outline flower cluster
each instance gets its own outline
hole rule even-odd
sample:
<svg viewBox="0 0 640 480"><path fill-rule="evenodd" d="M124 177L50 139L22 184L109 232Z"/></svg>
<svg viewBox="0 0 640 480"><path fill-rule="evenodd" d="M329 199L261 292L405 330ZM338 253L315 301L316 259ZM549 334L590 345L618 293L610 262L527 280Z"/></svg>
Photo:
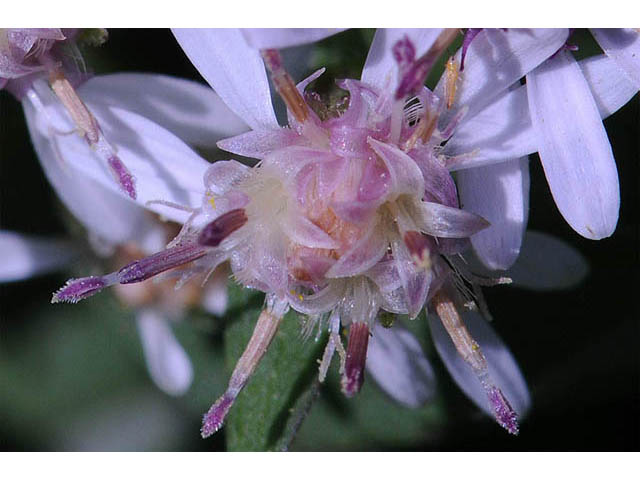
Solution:
<svg viewBox="0 0 640 480"><path fill-rule="evenodd" d="M426 399L414 389L404 393L380 372L388 369L376 354L390 345L415 348L401 330L380 328L390 314L416 318L424 309L438 316L428 319L440 354L446 359L445 340L459 357L482 399L477 402L511 433L518 433L517 413L523 414L529 406L528 392L515 363L506 368L514 373L507 383L491 365L491 355L475 337L487 335L464 310L484 308L479 286L506 282L504 278L488 279L474 276L458 258L471 245L485 266L503 270L512 265L520 250L528 209L528 154L539 150L554 197L563 215L578 232L593 239L610 235L615 227L619 199L614 161L605 135L593 135L585 145L585 135L602 129L601 119L621 107L639 88L604 54L578 63L561 50L570 33L564 29L469 30L461 50L446 62L445 72L433 92L422 85L435 62L445 54L458 33L457 29L381 30L376 34L361 78L337 81L344 94L339 104L329 104L311 88L323 69L296 85L276 48L318 39L333 32L312 31L258 31L175 30L174 34L191 60L226 104L176 79L162 79L169 88L154 90L153 82L145 83L146 92L176 92L177 101L169 95L162 113L160 95L140 99L142 76L94 78L78 90L55 91L58 77L50 73L50 84L60 102L51 99L35 81L26 90L30 103L26 110L37 146L50 150L52 126L68 123L60 114L61 104L84 134L84 140L100 157L113 158L101 145L102 128L120 138L119 149L138 181L135 191L126 188L125 175L118 175L120 189L85 159L77 139L56 138L56 146L72 168L113 193L121 190L144 206L183 223L182 231L161 251L128 264L107 275L73 279L53 295L53 301L78 302L111 285L128 286L181 266L177 288L199 275L205 279L227 262L237 283L266 293L265 305L247 347L235 367L226 391L204 417L202 433L205 437L217 431L267 349L287 311L292 309L308 317L308 325L327 325L328 342L319 366L323 381L335 352L339 354L343 393L351 397L362 387L366 365L371 363L373 376L404 404L415 405ZM206 164L184 144L213 143L195 127L202 124L194 108L184 113L185 100L200 98L206 112L229 108L241 118L216 145L227 152L260 160L253 168L232 159ZM550 131L549 126L566 121L566 114L553 105L559 94L586 114L569 129ZM279 127L272 107L266 70L287 108L288 128ZM558 77L557 62L566 62L570 67ZM167 150L184 163L180 165L166 159ZM342 327L349 328L346 349L341 338Z"/></svg>

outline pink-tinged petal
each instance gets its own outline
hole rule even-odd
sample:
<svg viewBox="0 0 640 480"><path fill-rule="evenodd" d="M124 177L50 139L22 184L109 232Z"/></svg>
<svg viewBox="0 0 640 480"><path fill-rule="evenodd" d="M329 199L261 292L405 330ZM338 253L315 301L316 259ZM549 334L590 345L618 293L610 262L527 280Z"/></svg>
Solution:
<svg viewBox="0 0 640 480"><path fill-rule="evenodd" d="M171 132L189 144L213 148L218 140L249 130L247 124L232 112L212 89L200 83L164 75L129 73L119 73L93 77L79 88L79 93L86 101L119 107L136 113L149 119Z"/></svg>
<svg viewBox="0 0 640 480"><path fill-rule="evenodd" d="M152 309L144 309L137 314L136 318L145 360L151 377L156 385L167 394L177 396L184 394L189 388L193 379L193 367L187 354L175 337L163 313Z"/></svg>
<svg viewBox="0 0 640 480"><path fill-rule="evenodd" d="M278 149L294 145L302 145L306 143L304 138L299 135L294 131L287 128L278 128L269 130L255 130L216 142L220 149L242 156L259 159L263 159L270 153Z"/></svg>
<svg viewBox="0 0 640 480"><path fill-rule="evenodd" d="M514 286L540 291L554 290L572 288L584 280L589 272L589 266L587 261L581 253L570 245L555 237L541 232L529 231L525 235L520 255L514 265L506 274L512 279Z"/></svg>
<svg viewBox="0 0 640 480"><path fill-rule="evenodd" d="M90 232L109 243L118 244L130 241L140 241L153 234L154 224L142 208L122 195L118 187L107 172L99 172L108 186L100 182L78 170L72 165L72 157L89 165L97 170L100 166L98 159L92 157L93 153L84 141L76 135L69 138L77 143L75 149L78 153L73 153L57 148L53 139L55 134L47 130L46 121L33 107L30 102L24 101L23 106L31 139L46 176L67 208ZM69 129L62 124L63 129Z"/></svg>
<svg viewBox="0 0 640 480"><path fill-rule="evenodd" d="M592 29L591 32L607 56L613 60L635 85L636 89L640 89L640 33L634 29L613 28L607 29Z"/></svg>
<svg viewBox="0 0 640 480"><path fill-rule="evenodd" d="M316 42L345 30L346 29L314 28L245 28L241 29L248 44L252 47L258 49L280 49Z"/></svg>
<svg viewBox="0 0 640 480"><path fill-rule="evenodd" d="M289 239L295 243L309 248L332 249L338 248L339 244L329 236L326 232L302 215L294 215L286 221L282 222L282 228Z"/></svg>
<svg viewBox="0 0 640 480"><path fill-rule="evenodd" d="M264 64L258 50L249 46L239 29L228 29L173 29L173 33L188 57L202 75L227 105L233 111L253 129L272 129L278 126L272 106L270 91Z"/></svg>
<svg viewBox="0 0 640 480"><path fill-rule="evenodd" d="M3 259L0 263L0 282L8 282L24 280L39 275L45 274L64 267L71 262L78 252L72 243L64 240L26 235L0 229L0 249Z"/></svg>
<svg viewBox="0 0 640 480"><path fill-rule="evenodd" d="M632 81L624 75L619 74L620 70L616 63L606 55L598 55L583 60L579 62L581 68L584 76L590 88L599 111L601 118L605 118L612 114L628 102L638 91L638 86Z"/></svg>
<svg viewBox="0 0 640 480"><path fill-rule="evenodd" d="M505 31L498 29L485 29L476 36L467 51L464 70L460 75L460 82L457 88L454 106L442 119L444 124L463 106L468 106L467 118L471 118L484 106L490 103L499 94L555 53L565 42L568 36L568 29L509 29ZM443 75L435 91L443 98L446 79ZM460 61L461 50L456 53L456 61Z"/></svg>
<svg viewBox="0 0 640 480"><path fill-rule="evenodd" d="M415 318L423 308L426 301L433 276L431 272L416 268L413 258L402 240L398 238L392 241L391 246L393 254L393 258L401 283L404 295L405 304L410 318Z"/></svg>
<svg viewBox="0 0 640 480"><path fill-rule="evenodd" d="M366 272L365 273L378 287L383 292L387 292L395 290L401 286L401 281L396 267L393 260L384 260L379 262Z"/></svg>
<svg viewBox="0 0 640 480"><path fill-rule="evenodd" d="M384 235L381 235L378 229L374 228L370 228L368 232L360 239L347 251L341 256L338 260L325 274L327 278L351 277L364 272L374 266L385 254L387 250L388 242Z"/></svg>
<svg viewBox="0 0 640 480"><path fill-rule="evenodd" d="M418 341L410 332L399 325L395 325L391 328L384 328L379 325L375 325L369 342L366 366L368 372L385 393L401 404L414 408L424 405L433 395L436 387L435 374Z"/></svg>
<svg viewBox="0 0 640 480"><path fill-rule="evenodd" d="M181 140L163 128L146 118L118 107L87 103L88 107L99 121L105 136L117 150L119 156L137 181L137 204L145 206L147 201L162 200L193 207L201 204L204 189L202 180L209 163L202 159ZM55 98L41 96L47 116L39 115L37 121L30 125L32 137L38 132L43 139L53 138L61 157L52 156L65 170L77 172L92 179L118 195L123 195L110 172L82 138L74 134L54 133L51 128L64 132L73 131L73 127L65 111ZM174 221L182 222L188 217L189 213L160 205L153 205L148 208ZM108 223L103 220L104 228L109 228Z"/></svg>
<svg viewBox="0 0 640 480"><path fill-rule="evenodd" d="M313 315L327 312L333 309L343 298L345 291L345 282L341 280L335 280L329 282L328 286L318 292L301 298L294 292L287 292L287 299L293 309L296 311L304 314Z"/></svg>
<svg viewBox="0 0 640 480"><path fill-rule="evenodd" d="M567 222L579 233L586 238L599 239L610 236L616 228L620 201L617 170L610 144L594 99L580 68L569 52L562 51L527 76L527 91L533 126L537 134L540 158L556 205Z"/></svg>
<svg viewBox="0 0 640 480"><path fill-rule="evenodd" d="M377 204L370 201L358 201L349 200L345 201L335 202L331 203L331 208L336 215L341 219L347 222L359 225L364 223L369 220L376 210Z"/></svg>
<svg viewBox="0 0 640 480"><path fill-rule="evenodd" d="M388 200L395 200L399 194L406 194L422 196L424 192L424 180L421 172L414 160L395 146L369 138L368 142L373 149L384 162L389 172L391 179Z"/></svg>
<svg viewBox="0 0 640 480"><path fill-rule="evenodd" d="M488 227L489 223L483 218L473 213L456 208L449 207L437 203L427 202L421 202L418 213L417 225L421 231L430 235L443 238L466 238Z"/></svg>
<svg viewBox="0 0 640 480"><path fill-rule="evenodd" d="M442 30L438 28L430 29L390 29L377 29L362 72L361 81L382 90L388 85L390 91L395 91L395 87L398 81L398 70L392 51L395 44L406 36L410 39L414 46L417 58L424 54L431 46Z"/></svg>
<svg viewBox="0 0 640 480"><path fill-rule="evenodd" d="M425 184L425 200L443 204L447 206L458 207L458 197L456 185L452 177L447 168L443 166L437 158L431 147L425 148L414 148L410 155L415 161L422 174Z"/></svg>
<svg viewBox="0 0 640 480"><path fill-rule="evenodd" d="M239 182L245 179L250 175L251 168L234 160L220 161L215 162L207 168L204 177L204 185L206 189L215 195L221 195L225 194Z"/></svg>
<svg viewBox="0 0 640 480"><path fill-rule="evenodd" d="M531 399L526 382L513 356L504 343L494 331L487 321L475 312L465 312L462 317L472 336L478 343L487 361L489 373L508 401L520 418L524 417L530 408L531 404ZM428 316L429 325L435 346L441 358L449 373L465 394L480 408L490 416L494 418L494 409L489 404L486 392L473 370L460 356L440 320L434 316Z"/></svg>
<svg viewBox="0 0 640 480"><path fill-rule="evenodd" d="M488 220L491 226L471 236L471 242L478 257L491 270L505 270L511 267L518 257L528 218L529 202L529 174L528 159L524 157L497 164L465 170L458 173L457 179L463 208Z"/></svg>

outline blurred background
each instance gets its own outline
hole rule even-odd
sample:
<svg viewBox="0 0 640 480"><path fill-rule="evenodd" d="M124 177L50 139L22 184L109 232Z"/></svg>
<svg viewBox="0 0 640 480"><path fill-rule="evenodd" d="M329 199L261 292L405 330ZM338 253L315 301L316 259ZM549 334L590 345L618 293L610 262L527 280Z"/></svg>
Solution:
<svg viewBox="0 0 640 480"><path fill-rule="evenodd" d="M531 208L528 228L555 235L580 252L588 264L588 273L578 285L554 292L538 292L510 286L485 289L496 329L516 357L532 391L533 407L517 438L509 435L482 413L456 387L433 350L424 318L417 319L412 327L433 359L440 392L426 407L414 411L397 405L368 380L360 395L349 401L340 395L334 364L328 384L324 385L290 448L298 450L637 450L640 445L640 378L638 285L640 239L638 226L639 96L604 122L617 160L621 191L620 221L613 237L597 242L586 240L569 228L556 209L536 155L531 156ZM233 331L249 330L256 317L250 314L261 301L233 289L230 311L221 319L197 309L174 329L194 365L194 384L181 398L164 394L149 379L132 313L109 291L76 305L50 305L51 294L71 276L113 270L85 253L66 271L0 286L0 440L3 450L224 450L229 435L240 435L225 428L207 441L199 439L200 417L223 390L242 346L228 346ZM70 238L87 248L82 228L68 213L47 182L31 145L20 103L0 91L0 228L35 235ZM97 73L121 71L156 72L202 81L168 30L114 30L106 44L87 53L86 63ZM293 73L297 80L323 65L328 68L317 88L330 90L330 79L359 76L374 31L352 29L313 46L286 52ZM580 47L579 56L588 56L598 51L588 33L577 31L575 41ZM304 352L318 350L312 338L299 348ZM261 420L246 421L248 431Z"/></svg>

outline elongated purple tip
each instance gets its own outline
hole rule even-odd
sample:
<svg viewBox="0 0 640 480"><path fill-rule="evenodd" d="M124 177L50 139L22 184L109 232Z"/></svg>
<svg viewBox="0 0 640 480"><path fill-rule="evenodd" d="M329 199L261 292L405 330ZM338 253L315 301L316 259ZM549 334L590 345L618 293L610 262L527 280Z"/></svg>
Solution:
<svg viewBox="0 0 640 480"><path fill-rule="evenodd" d="M116 156L111 156L108 161L109 166L115 175L120 186L129 197L135 200L137 198L137 194L135 186L135 180L133 176L129 171L121 160Z"/></svg>
<svg viewBox="0 0 640 480"><path fill-rule="evenodd" d="M62 302L75 303L91 296L103 289L108 284L103 277L85 277L78 279L71 279L67 281L66 285L53 294L51 303L57 303Z"/></svg>
<svg viewBox="0 0 640 480"><path fill-rule="evenodd" d="M495 417L499 424L510 433L516 435L519 433L519 428L517 415L505 397L500 389L494 386L490 386L487 390L488 399L494 411Z"/></svg>
<svg viewBox="0 0 640 480"><path fill-rule="evenodd" d="M244 209L240 208L226 212L205 226L198 237L198 244L211 247L217 247L226 237L246 224L248 220Z"/></svg>
<svg viewBox="0 0 640 480"><path fill-rule="evenodd" d="M224 420L234 401L234 399L226 393L216 401L204 416L201 431L202 438L206 438L217 432L222 427Z"/></svg>
<svg viewBox="0 0 640 480"><path fill-rule="evenodd" d="M357 322L351 324L349 331L349 337L348 341L344 375L342 379L342 390L346 397L352 397L359 392L364 382L364 371L369 338L369 330L366 323Z"/></svg>

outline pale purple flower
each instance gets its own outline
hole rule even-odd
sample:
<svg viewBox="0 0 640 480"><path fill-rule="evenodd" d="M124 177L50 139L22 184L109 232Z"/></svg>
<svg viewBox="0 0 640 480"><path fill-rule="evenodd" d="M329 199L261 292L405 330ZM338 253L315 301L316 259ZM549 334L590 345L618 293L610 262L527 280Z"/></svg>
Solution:
<svg viewBox="0 0 640 480"><path fill-rule="evenodd" d="M411 32L399 64L402 76L398 77L392 49L406 32L383 32L375 38L362 81L344 80L341 85L350 92L349 108L341 115L321 118L307 106L300 92L321 72L296 87L282 67L277 51L263 51L276 88L288 106L291 129L281 129L275 120L266 75L260 54L245 43L242 31L176 31L193 61L224 101L250 125L252 131L218 143L224 149L263 160L254 170L233 161L215 163L205 173L202 202L176 202L171 195L159 195L155 208L187 203L181 210L191 212L182 233L163 251L104 276L72 281L57 293L53 300L76 301L96 293L98 287L142 281L176 265L194 262L190 274L206 274L225 261L229 261L237 282L267 292L267 308L261 313L253 336L233 373L228 389L206 416L202 434L208 435L219 428L235 398L247 382L289 307L329 324L330 338L320 370L325 373L334 350L342 354L343 390L351 396L361 387L370 334L379 310L416 316L443 284L456 296L453 284L457 275L440 255L463 251L467 238L488 225L482 219L458 209L455 184L447 172L448 156L441 156L441 142L452 139L469 106L438 125L438 118L446 115L444 98L418 86L435 55L446 47L440 29ZM503 379L489 371L485 357L460 320L455 305L461 303L440 291L434 305L455 339L467 339L458 347L468 351L468 364L481 384L499 422L512 433L517 431L513 410L501 392ZM508 40L506 53L532 69L565 41L561 34L544 32L529 45L545 47L513 49ZM425 401L424 393L400 388L398 398L408 405ZM172 169L181 184L203 175L201 170ZM416 344L396 340L398 362ZM496 89L505 88L527 71L515 69L510 80L498 79ZM351 327L346 352L338 333L340 324ZM416 103L407 105L398 91L416 92ZM422 368L422 380L429 377L427 369ZM133 171L143 165L131 161ZM480 101L491 97L484 91ZM148 183L157 189L152 176Z"/></svg>
<svg viewBox="0 0 640 480"><path fill-rule="evenodd" d="M36 95L35 82L44 83L44 77L59 103L64 107L65 115L72 122L68 130L50 130L49 135L67 135L78 133L90 148L98 157L123 192L132 198L136 198L135 179L118 155L117 150L106 137L99 122L78 96L74 87L87 78L82 59L75 43L77 38L82 35L94 35L87 41L96 41L94 33L83 32L76 29L0 29L0 87L10 91L17 99L22 100L27 97L36 108L41 109L41 99ZM106 31L98 30L98 42L103 42L106 38Z"/></svg>
<svg viewBox="0 0 640 480"><path fill-rule="evenodd" d="M188 305L183 296L190 294L168 296L165 292L155 294L149 290L160 288L153 285L142 286L139 292L131 291L119 292L118 297L134 311L144 357L151 378L158 387L169 395L183 395L189 388L193 378L193 368L187 352L176 339L171 325L183 318ZM9 231L0 230L0 249L5 260L0 267L0 283L26 280L36 276L63 269L78 259L81 248L68 240L31 236ZM222 315L226 306L226 275L217 275L202 293L201 304L208 311L216 315ZM157 224L157 239L152 243L148 237L139 239L147 243L147 248L157 249L162 247L165 241L164 228ZM92 285L99 287L100 281L91 278L83 287L88 288ZM88 203L96 200L90 196L83 199ZM140 208L131 204L132 209Z"/></svg>
<svg viewBox="0 0 640 480"><path fill-rule="evenodd" d="M541 65L526 72L527 86L513 84L482 113L478 114L462 127L454 141L444 148L453 154L475 148L478 153L451 167L460 170L457 177L462 204L474 212L484 216L492 223L492 227L472 237L474 249L485 265L493 269L507 269L517 258L527 217L529 183L527 154L539 151L552 194L562 215L576 231L587 238L598 239L611 235L617 222L619 205L619 191L617 174L611 149L601 121L621 107L638 91L638 87L611 57L600 55L576 62L568 50L552 55ZM507 32L484 30L475 36L467 53L467 66L460 82L474 81L469 70L474 61L479 64L488 51L494 51L495 37L511 34L511 29ZM629 41L636 32L626 32L626 44L618 37L618 46L625 45L627 71L635 43Z"/></svg>

